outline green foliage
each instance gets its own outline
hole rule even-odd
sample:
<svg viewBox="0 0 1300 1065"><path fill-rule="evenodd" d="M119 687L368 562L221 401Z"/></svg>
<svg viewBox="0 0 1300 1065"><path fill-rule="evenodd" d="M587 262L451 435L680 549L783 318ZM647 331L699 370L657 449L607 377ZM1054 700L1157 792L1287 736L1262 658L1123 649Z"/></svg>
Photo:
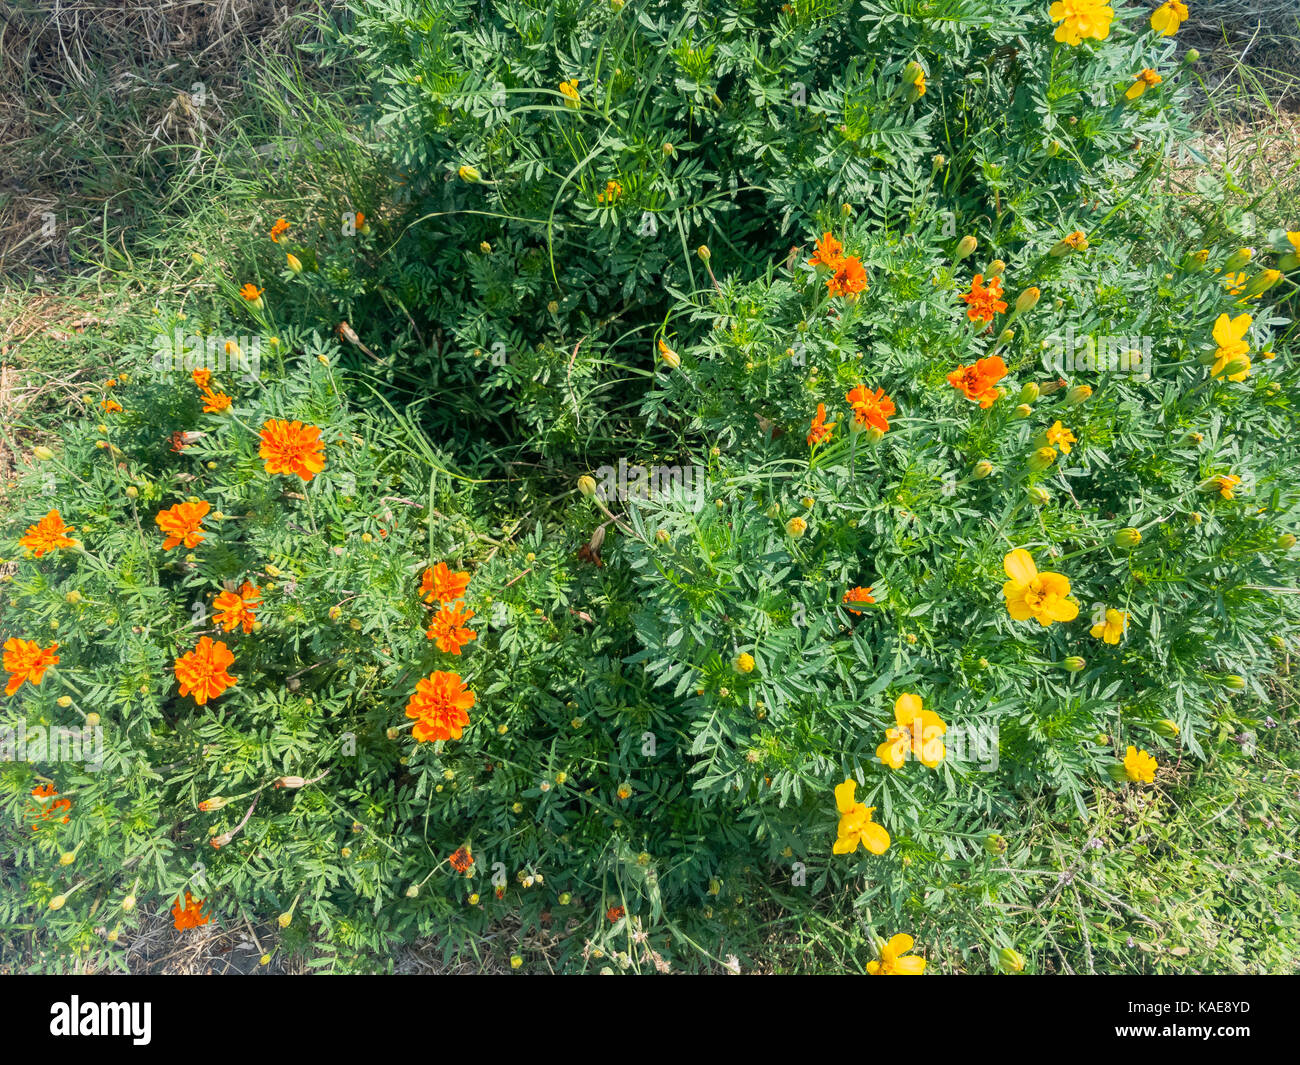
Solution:
<svg viewBox="0 0 1300 1065"><path fill-rule="evenodd" d="M54 947L55 965L123 965L118 941L189 890L218 921L281 919L280 946L336 971L381 966L398 943L435 935L449 956L501 942L565 970L763 964L756 943L781 928L814 943L779 964L864 970L881 936L911 932L934 970L987 972L1013 946L1039 971L1165 971L1185 958L1230 971L1285 970L1296 958L1291 923L1255 881L1212 874L1232 901L1214 914L1160 900L1210 860L1186 836L1266 764L1274 780L1250 795L1249 838L1213 844L1261 862L1276 854L1296 767L1288 717L1273 706L1297 632L1297 481L1283 442L1297 433L1291 274L1259 299L1235 290L1286 259L1285 230L1251 241L1237 205L1186 217L1155 180L1187 126L1174 47L1121 7L1107 42L1056 45L1044 3L542 4L364 0L328 55L347 56L377 89L370 137L321 110L277 173L238 179L260 216L253 232L194 239L183 305L120 324L122 340L59 426L53 458L25 458L3 528L5 636L58 645L59 663L4 702L5 727L103 728L103 760L32 758L0 764L7 882L0 922ZM1009 613L1004 559L1016 548L1067 579L1080 615L1045 626ZM456 656L429 639L421 575L438 562L468 572L472 638ZM476 695L462 735L417 742L406 710L420 679L453 670ZM945 757L888 768L879 757L901 695L915 695L947 725ZM163 357L179 331L261 356L249 378L219 357L212 376L232 407L208 412L185 367ZM310 480L268 472L257 434L270 418L319 426L326 466ZM230 646L236 683L203 705L179 693L174 664L205 636ZM836 853L836 786L850 778L892 840L884 854ZM210 504L202 543L165 551L155 515L190 498ZM848 298L808 258L827 232L863 265L868 287ZM1246 313L1251 373L1214 372L1216 320ZM998 398L980 407L948 375L993 356L1006 361ZM18 540L54 506L82 544L33 557ZM250 582L260 597L252 630L218 628L213 598ZM884 434L854 431L849 392L882 389L893 405ZM1006 283L1006 311L975 322L962 299L977 275ZM1129 745L1155 755L1155 783L1115 783ZM5 431L10 451L26 456L49 421ZM1089 633L1110 608L1127 616L1116 644ZM1059 422L1074 438L1046 461L1030 460ZM1241 243L1256 249L1240 283L1220 270ZM1123 92L1146 66L1165 79L1133 102ZM806 440L819 403L834 431L814 448ZM291 226L274 244L263 235L280 214ZM38 785L73 805L54 816ZM290 193L308 159L318 179Z"/></svg>

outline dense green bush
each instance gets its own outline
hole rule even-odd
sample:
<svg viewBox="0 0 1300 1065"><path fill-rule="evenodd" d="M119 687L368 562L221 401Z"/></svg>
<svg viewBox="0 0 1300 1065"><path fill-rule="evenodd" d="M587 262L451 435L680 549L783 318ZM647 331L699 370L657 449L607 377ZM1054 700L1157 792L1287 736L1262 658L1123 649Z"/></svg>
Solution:
<svg viewBox="0 0 1300 1065"><path fill-rule="evenodd" d="M1192 228L1158 192L1162 150L1187 127L1176 100L1183 67L1139 11L1118 10L1107 39L1058 44L1046 4L976 2L756 6L359 3L343 41L380 89L376 123L410 203L353 198L345 218L292 218L247 265L201 247L193 275L213 297L200 322L170 308L147 324L19 477L26 508L3 528L9 676L4 725L102 730L103 761L28 757L0 766L13 883L0 914L103 966L146 909L195 921L280 918L284 949L319 948L340 969L368 965L399 940L433 933L451 950L475 948L489 929L566 967L654 969L727 962L762 919L821 921L823 903L868 938L909 931L937 968L1015 968L1014 946L1044 970L1065 956L1046 930L1018 921L1062 829L1111 888L1130 872L1184 760L1230 759L1247 773L1267 676L1295 633L1297 481L1276 441L1294 437L1300 387L1286 343L1296 236L1277 230L1245 256L1225 213ZM1048 626L1028 617L1022 552L1064 579ZM193 651L228 648L234 683L196 700ZM475 697L416 721L420 687L449 673ZM1110 914L1096 953L1112 968L1139 968L1124 947L1131 915ZM201 541L164 548L168 511L207 504ZM289 468L277 462L280 421L318 427ZM211 381L177 358L176 338L194 331L207 343ZM437 644L426 592L462 607ZM1143 68L1164 79L1128 96ZM1286 965L1283 943L1260 964Z"/></svg>

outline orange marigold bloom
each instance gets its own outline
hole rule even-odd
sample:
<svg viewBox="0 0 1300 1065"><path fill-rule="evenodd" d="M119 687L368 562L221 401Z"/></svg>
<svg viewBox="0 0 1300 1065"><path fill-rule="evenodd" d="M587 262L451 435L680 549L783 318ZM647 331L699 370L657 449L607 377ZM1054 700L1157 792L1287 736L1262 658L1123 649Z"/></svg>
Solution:
<svg viewBox="0 0 1300 1065"><path fill-rule="evenodd" d="M474 861L469 849L465 846L461 846L449 856L449 861L452 867L459 873L465 873L473 866Z"/></svg>
<svg viewBox="0 0 1300 1065"><path fill-rule="evenodd" d="M614 923L623 918L625 914L625 909L621 906L613 906L607 910L606 915L608 921Z"/></svg>
<svg viewBox="0 0 1300 1065"><path fill-rule="evenodd" d="M450 604L444 602L433 618L426 634L428 638L436 641L439 650L456 655L460 655L462 647L476 638L477 632L465 626L469 619L476 615L474 611L466 611L461 603Z"/></svg>
<svg viewBox="0 0 1300 1065"><path fill-rule="evenodd" d="M174 925L177 930L184 930L200 926L208 923L210 919L208 915L202 913L203 900L195 901L190 892L186 891L184 897L184 904L178 896L172 910L174 921Z"/></svg>
<svg viewBox="0 0 1300 1065"><path fill-rule="evenodd" d="M845 592L842 598L842 603L846 604L853 603L861 603L874 604L875 600L871 593L873 589L871 586L865 587L858 586ZM846 607L854 614L862 614L863 611L852 606Z"/></svg>
<svg viewBox="0 0 1300 1065"><path fill-rule="evenodd" d="M831 296L853 297L868 288L866 271L860 259L855 256L850 256L843 259L838 263L832 276L827 279L827 286Z"/></svg>
<svg viewBox="0 0 1300 1065"><path fill-rule="evenodd" d="M838 269L843 261L842 245L831 233L827 232L816 242L814 255L807 261L810 266L824 266L834 270Z"/></svg>
<svg viewBox="0 0 1300 1065"><path fill-rule="evenodd" d="M253 283L245 283L240 290L240 296L246 301L253 304L259 300L265 290L257 288Z"/></svg>
<svg viewBox="0 0 1300 1065"><path fill-rule="evenodd" d="M887 418L896 414L896 409L891 399L884 392L882 388L877 388L874 392L870 391L863 385L858 385L846 394L846 400L852 409L856 426L860 428L871 426L883 432L889 429Z"/></svg>
<svg viewBox="0 0 1300 1065"><path fill-rule="evenodd" d="M1007 368L1003 359L999 355L981 359L967 366L962 366L948 374L947 379L950 384L962 392L969 400L977 402L985 409L991 406L1001 394L1001 390L995 387L996 383L1006 376Z"/></svg>
<svg viewBox="0 0 1300 1065"><path fill-rule="evenodd" d="M995 312L1005 312L1008 306L1001 298L1003 293L1001 279L993 276L986 287L982 285L984 274L975 274L969 293L962 294L961 299L968 304L968 318L973 321L992 322Z"/></svg>
<svg viewBox="0 0 1300 1065"><path fill-rule="evenodd" d="M214 602L215 620L225 631L229 632L242 625L245 635L252 631L256 618L256 609L261 605L260 590L251 582L245 581L238 592L224 591L217 596Z"/></svg>
<svg viewBox="0 0 1300 1065"><path fill-rule="evenodd" d="M193 695L197 704L201 706L220 695L225 689L237 683L237 678L226 671L234 661L234 656L224 643L203 635L194 650L177 659L174 668L175 675L180 684L180 694L184 696Z"/></svg>
<svg viewBox="0 0 1300 1065"><path fill-rule="evenodd" d="M211 508L209 503L201 501L176 504L155 516L155 522L163 532L167 534L162 546L164 550L169 550L183 543L186 548L194 548L205 538L202 532L202 520Z"/></svg>
<svg viewBox="0 0 1300 1065"><path fill-rule="evenodd" d="M46 820L61 814L60 823L68 823L70 819L66 814L72 807L71 801L65 798L57 798L60 792L51 784L43 784L33 789L30 794L39 801L33 806L28 808L27 815L28 819L34 821ZM53 802L44 801L54 798Z"/></svg>
<svg viewBox="0 0 1300 1065"><path fill-rule="evenodd" d="M46 670L61 660L55 652L59 646L57 642L44 649L34 642L12 637L3 644L3 668L10 674L5 689L5 696L12 696L25 681L38 686L42 681Z"/></svg>
<svg viewBox="0 0 1300 1065"><path fill-rule="evenodd" d="M290 224L281 216L272 226L269 233L270 239L274 242L279 243L279 237L290 229Z"/></svg>
<svg viewBox="0 0 1300 1065"><path fill-rule="evenodd" d="M830 438L837 423L825 424L826 412L824 403L819 403L814 417L811 423L810 430L807 436L807 442L810 447L823 443Z"/></svg>
<svg viewBox="0 0 1300 1065"><path fill-rule="evenodd" d="M205 387L202 394L203 404L203 413L219 413L230 407L232 400L225 392L215 392Z"/></svg>
<svg viewBox="0 0 1300 1065"><path fill-rule="evenodd" d="M464 727L469 724L468 710L476 703L475 692L466 689L461 676L454 672L435 671L427 677L419 680L406 708L406 716L416 720L411 733L418 742L460 738Z"/></svg>
<svg viewBox="0 0 1300 1065"><path fill-rule="evenodd" d="M440 562L432 568L426 568L422 577L420 593L425 602L432 603L435 599L442 603L448 603L464 597L471 575L465 571L452 572L444 562Z"/></svg>
<svg viewBox="0 0 1300 1065"><path fill-rule="evenodd" d="M211 379L211 370L204 368L200 368L192 371L192 378L195 384L202 390L207 390L210 385Z"/></svg>
<svg viewBox="0 0 1300 1065"><path fill-rule="evenodd" d="M34 556L38 558L47 552L76 546L76 542L65 534L76 530L64 524L59 511L52 508L37 524L30 526L18 542L20 546L31 550Z"/></svg>
<svg viewBox="0 0 1300 1065"><path fill-rule="evenodd" d="M296 421L291 422L271 419L266 421L260 434L261 444L258 455L265 460L266 471L271 474L297 475L305 482L309 481L325 467L324 446L320 439L320 427Z"/></svg>
<svg viewBox="0 0 1300 1065"><path fill-rule="evenodd" d="M100 402L102 407L107 413L122 413L123 407L117 402L110 398L106 398Z"/></svg>

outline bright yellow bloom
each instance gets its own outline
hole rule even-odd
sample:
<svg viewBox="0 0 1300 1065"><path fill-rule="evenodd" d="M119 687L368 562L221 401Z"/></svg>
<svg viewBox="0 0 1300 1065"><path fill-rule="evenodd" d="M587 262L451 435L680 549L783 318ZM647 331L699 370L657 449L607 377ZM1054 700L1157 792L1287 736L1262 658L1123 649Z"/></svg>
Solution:
<svg viewBox="0 0 1300 1065"><path fill-rule="evenodd" d="M1188 20L1189 14L1187 6L1179 0L1168 0L1151 13L1150 24L1153 30L1167 37L1176 34L1182 22Z"/></svg>
<svg viewBox="0 0 1300 1065"><path fill-rule="evenodd" d="M1128 619L1128 613L1112 609L1106 608L1104 622L1091 626L1090 633L1093 637L1102 639L1109 644L1118 644L1126 630Z"/></svg>
<svg viewBox="0 0 1300 1065"><path fill-rule="evenodd" d="M1051 19L1061 23L1054 32L1056 41L1077 47L1085 37L1104 41L1108 36L1115 11L1101 0L1058 0L1048 9Z"/></svg>
<svg viewBox="0 0 1300 1065"><path fill-rule="evenodd" d="M561 82L558 87L560 92L565 98L565 105L571 107L576 108L580 106L580 96L577 89L578 79L575 78L568 81Z"/></svg>
<svg viewBox="0 0 1300 1065"><path fill-rule="evenodd" d="M1212 481L1213 486L1218 490L1222 498L1229 500L1233 500L1235 489L1241 484L1241 478L1235 475L1228 474L1215 477Z"/></svg>
<svg viewBox="0 0 1300 1065"><path fill-rule="evenodd" d="M902 769L909 752L929 768L936 768L946 755L946 748L940 738L946 733L946 725L935 712L923 709L921 697L910 693L905 693L897 699L895 706L896 727L886 730L886 741L878 746L876 754L881 762L893 769Z"/></svg>
<svg viewBox="0 0 1300 1065"><path fill-rule="evenodd" d="M1029 553L1023 549L1016 549L1004 557L1004 568L1009 578L1003 589L1009 614L1016 620L1026 620L1032 617L1045 627L1054 621L1067 622L1077 617L1079 610L1078 604L1070 598L1070 582L1065 576L1050 572L1039 572Z"/></svg>
<svg viewBox="0 0 1300 1065"><path fill-rule="evenodd" d="M837 839L833 847L833 854L853 853L860 843L867 850L876 855L884 854L890 844L889 834L883 827L873 822L871 817L876 807L868 807L855 801L856 782L851 779L847 779L834 789L837 808L840 814L837 832Z"/></svg>
<svg viewBox="0 0 1300 1065"><path fill-rule="evenodd" d="M901 933L895 935L881 947L880 959L867 962L867 972L871 975L919 975L923 973L926 964L925 959L906 953L914 948L914 940L910 935Z"/></svg>
<svg viewBox="0 0 1300 1065"><path fill-rule="evenodd" d="M1044 433L1047 444L1058 449L1063 454L1071 454L1071 444L1078 442L1071 430L1063 426L1062 422L1058 420Z"/></svg>
<svg viewBox="0 0 1300 1065"><path fill-rule="evenodd" d="M1135 76L1134 81L1125 94L1126 98L1130 100L1136 100L1149 88L1161 83L1163 80L1162 76L1151 68L1145 68Z"/></svg>
<svg viewBox="0 0 1300 1065"><path fill-rule="evenodd" d="M1242 381L1249 373L1249 360L1247 356L1249 345L1243 338L1251 326L1252 316L1246 312L1232 319L1224 312L1216 321L1212 333L1214 340L1218 346L1215 352L1215 360L1211 369L1212 376L1217 377L1222 375L1230 363L1240 359L1245 361L1245 368L1227 376L1230 381Z"/></svg>
<svg viewBox="0 0 1300 1065"><path fill-rule="evenodd" d="M1138 750L1130 744L1127 748L1123 764L1128 781L1140 783L1153 783L1158 764L1154 758L1146 752Z"/></svg>

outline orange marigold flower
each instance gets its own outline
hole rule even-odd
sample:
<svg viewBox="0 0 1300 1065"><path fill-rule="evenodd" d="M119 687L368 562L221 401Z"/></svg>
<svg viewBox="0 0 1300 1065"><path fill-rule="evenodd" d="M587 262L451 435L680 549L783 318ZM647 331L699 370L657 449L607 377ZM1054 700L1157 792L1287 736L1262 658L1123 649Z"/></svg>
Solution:
<svg viewBox="0 0 1300 1065"><path fill-rule="evenodd" d="M177 930L184 930L200 926L208 923L210 919L208 915L202 913L203 900L195 901L190 892L186 891L184 895L184 904L178 897L172 908L174 919L174 925Z"/></svg>
<svg viewBox="0 0 1300 1065"><path fill-rule="evenodd" d="M871 586L865 587L858 586L845 592L842 598L842 603L846 604L853 603L864 603L871 604L875 603ZM864 611L848 605L847 609L856 614L862 614Z"/></svg>
<svg viewBox="0 0 1300 1065"><path fill-rule="evenodd" d="M477 637L477 632L465 626L469 619L476 615L474 611L466 611L461 603L450 604L444 602L433 618L426 634L428 638L436 641L438 650L460 656L462 647Z"/></svg>
<svg viewBox="0 0 1300 1065"><path fill-rule="evenodd" d="M76 542L65 534L76 530L65 525L58 510L52 508L37 524L30 526L18 542L20 546L31 550L34 556L38 558L47 552L76 546Z"/></svg>
<svg viewBox="0 0 1300 1065"><path fill-rule="evenodd" d="M201 501L176 504L156 515L155 522L163 532L167 534L162 546L164 550L169 550L183 543L186 548L194 548L205 538L202 532L202 520L211 508L209 503Z"/></svg>
<svg viewBox="0 0 1300 1065"><path fill-rule="evenodd" d="M873 427L884 433L889 427L887 418L896 414L896 409L891 399L884 392L882 388L877 388L874 392L870 391L863 385L858 385L846 394L846 399L853 412L855 424L858 428Z"/></svg>
<svg viewBox="0 0 1300 1065"><path fill-rule="evenodd" d="M260 590L251 582L245 581L238 592L224 591L217 596L214 602L215 620L225 631L230 632L241 625L245 634L251 633L256 619L256 609L261 605Z"/></svg>
<svg viewBox="0 0 1300 1065"><path fill-rule="evenodd" d="M819 403L814 417L811 423L810 430L807 436L807 442L810 447L823 443L830 438L837 423L825 424L826 412L824 403Z"/></svg>
<svg viewBox="0 0 1300 1065"><path fill-rule="evenodd" d="M838 269L843 261L842 245L831 233L827 232L816 242L814 255L807 261L810 266L824 266L834 270Z"/></svg>
<svg viewBox="0 0 1300 1065"><path fill-rule="evenodd" d="M234 656L224 643L203 635L194 650L177 659L174 666L175 675L180 684L180 696L192 695L200 707L220 695L225 689L237 683L237 678L226 671L234 661Z"/></svg>
<svg viewBox="0 0 1300 1065"><path fill-rule="evenodd" d="M245 283L241 288L239 294L248 303L255 303L260 300L264 290L257 288L253 283Z"/></svg>
<svg viewBox="0 0 1300 1065"><path fill-rule="evenodd" d="M475 863L468 847L461 846L449 856L449 861L452 867L459 873L466 873Z"/></svg>
<svg viewBox="0 0 1300 1065"><path fill-rule="evenodd" d="M850 256L841 260L837 265L834 272L826 281L830 296L854 297L868 287L866 271L860 259L855 256Z"/></svg>
<svg viewBox="0 0 1300 1065"><path fill-rule="evenodd" d="M10 674L5 689L5 696L12 696L25 681L38 686L43 680L45 671L61 660L55 652L59 646L57 642L44 649L34 642L11 636L3 646L3 668Z"/></svg>
<svg viewBox="0 0 1300 1065"><path fill-rule="evenodd" d="M110 398L106 398L100 402L102 407L107 413L122 413L123 407L117 402Z"/></svg>
<svg viewBox="0 0 1300 1065"><path fill-rule="evenodd" d="M269 233L270 239L274 242L279 243L279 237L290 229L290 224L281 216L272 226Z"/></svg>
<svg viewBox="0 0 1300 1065"><path fill-rule="evenodd" d="M995 312L1006 312L1007 304L1000 298L1003 294L1001 279L997 277L991 277L987 286L983 286L984 274L975 274L970 291L959 297L968 304L968 318L973 321L992 322Z"/></svg>
<svg viewBox="0 0 1300 1065"><path fill-rule="evenodd" d="M258 455L265 460L265 470L271 474L297 475L305 482L309 481L325 467L324 446L320 439L320 427L296 421L291 422L271 419L266 421L260 434L261 444Z"/></svg>
<svg viewBox="0 0 1300 1065"><path fill-rule="evenodd" d="M232 400L228 395L222 392L215 392L205 387L202 394L204 413L219 413L230 407Z"/></svg>
<svg viewBox="0 0 1300 1065"><path fill-rule="evenodd" d="M201 390L206 390L210 386L211 380L211 370L204 368L200 368L192 371L191 375L194 382Z"/></svg>
<svg viewBox="0 0 1300 1065"><path fill-rule="evenodd" d="M991 406L1001 394L1001 390L995 387L996 383L1006 376L1007 368L1003 359L999 355L981 359L967 366L962 366L948 374L947 379L950 384L962 392L969 400L977 402L985 409Z"/></svg>
<svg viewBox="0 0 1300 1065"><path fill-rule="evenodd" d="M466 689L461 676L454 672L435 671L427 677L419 680L406 708L406 716L416 720L411 733L418 742L460 738L464 727L469 724L468 710L476 703L475 692Z"/></svg>
<svg viewBox="0 0 1300 1065"><path fill-rule="evenodd" d="M422 577L420 593L425 602L430 603L436 600L442 603L448 603L464 597L471 575L465 571L452 572L444 562L440 562L432 568L426 568Z"/></svg>
<svg viewBox="0 0 1300 1065"><path fill-rule="evenodd" d="M38 800L36 804L28 808L27 815L29 821L40 821L49 819L61 814L60 823L68 823L70 819L66 814L72 807L71 801L65 798L57 798L60 792L51 784L43 784L33 789L30 794ZM46 801L53 799L53 802Z"/></svg>
<svg viewBox="0 0 1300 1065"><path fill-rule="evenodd" d="M621 906L613 906L608 909L606 913L607 920L614 923L623 918L625 914L625 908Z"/></svg>

